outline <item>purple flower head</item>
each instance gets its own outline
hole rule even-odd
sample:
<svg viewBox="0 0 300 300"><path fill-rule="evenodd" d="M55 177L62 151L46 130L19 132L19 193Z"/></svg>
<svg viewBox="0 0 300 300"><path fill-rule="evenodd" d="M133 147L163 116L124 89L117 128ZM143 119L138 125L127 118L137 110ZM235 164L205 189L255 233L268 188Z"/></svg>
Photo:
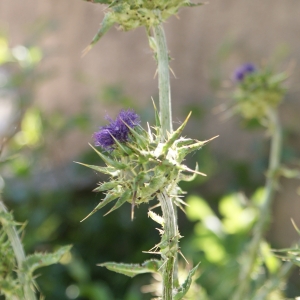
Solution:
<svg viewBox="0 0 300 300"><path fill-rule="evenodd" d="M234 73L234 80L237 82L242 82L244 80L245 76L252 73L256 71L256 68L254 64L250 63L245 63L237 68Z"/></svg>
<svg viewBox="0 0 300 300"><path fill-rule="evenodd" d="M120 142L124 142L128 141L128 136L131 130L127 127L133 128L140 124L140 118L133 110L130 109L126 110L122 110L119 114L115 120L113 120L108 117L105 118L111 122L107 125L100 127L99 131L94 133L93 138L94 136L95 146L99 146L106 150L112 150L115 143L114 138Z"/></svg>

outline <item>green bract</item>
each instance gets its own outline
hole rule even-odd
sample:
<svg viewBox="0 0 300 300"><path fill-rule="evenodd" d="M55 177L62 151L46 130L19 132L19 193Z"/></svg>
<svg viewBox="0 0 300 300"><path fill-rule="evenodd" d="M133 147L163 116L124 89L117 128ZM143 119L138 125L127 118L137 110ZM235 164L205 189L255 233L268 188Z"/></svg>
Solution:
<svg viewBox="0 0 300 300"><path fill-rule="evenodd" d="M87 50L88 50L109 30L112 25L116 23L120 25L120 28L126 31L142 26L146 27L148 32L153 26L158 25L169 18L171 16L177 13L180 7L189 6L196 6L202 4L195 4L187 0L172 0L168 1L160 0L129 0L125 1L119 0L84 0L89 2L105 4L109 4L109 9L103 20L100 28Z"/></svg>
<svg viewBox="0 0 300 300"><path fill-rule="evenodd" d="M116 203L107 214L118 208L126 202L131 203L133 208L135 204L147 203L151 200L164 189L172 197L175 204L180 207L183 202L178 195L181 191L177 185L180 180L190 180L192 176L183 173L183 172L204 175L196 170L192 170L182 163L186 155L197 150L210 141L201 141L180 137L190 115L187 118L177 130L170 134L165 142L161 142L160 127L154 127L154 134L148 125L148 132L138 125L133 129L129 127L131 135L131 139L127 142L121 143L115 139L115 147L113 151L107 154L103 154L94 148L94 149L102 159L106 163L107 167L94 166L82 164L100 172L110 175L110 182L100 183L95 192L106 191L106 196L86 218L90 216L107 204L117 199Z"/></svg>
<svg viewBox="0 0 300 300"><path fill-rule="evenodd" d="M236 109L244 118L249 119L256 119L261 120L267 117L269 110L277 107L280 103L282 101L285 90L282 85L283 82L287 77L286 73L274 74L268 70L254 72L246 76L245 77L238 86L235 92L234 97L237 102Z"/></svg>

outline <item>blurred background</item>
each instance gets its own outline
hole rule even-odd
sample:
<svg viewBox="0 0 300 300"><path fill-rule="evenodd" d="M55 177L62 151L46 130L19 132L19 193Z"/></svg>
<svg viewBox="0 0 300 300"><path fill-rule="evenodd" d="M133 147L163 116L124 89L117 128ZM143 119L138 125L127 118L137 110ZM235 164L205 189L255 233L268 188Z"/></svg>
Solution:
<svg viewBox="0 0 300 300"><path fill-rule="evenodd" d="M102 195L91 192L97 182L105 180L104 176L74 163L74 161L95 164L102 164L87 144L93 142L92 135L105 121L106 114L114 118L121 108L133 108L140 114L143 124L154 119L151 97L156 101L158 96L155 60L149 47L145 30L141 28L123 33L114 26L86 56L82 57L82 52L97 31L104 15L104 6L77 0L32 1L2 0L0 4L0 135L3 157L14 155L6 163L1 165L0 186L6 206L13 211L17 221L28 222L23 240L27 253L35 251L50 251L63 244L74 244L71 255L63 260L63 264L45 268L37 280L46 299L117 299L121 300L150 299L150 296L141 294L140 287L149 283L149 276L140 276L132 280L95 266L104 261L142 262L150 256L141 252L149 250L159 239L154 223L148 219L146 205L137 208L135 220L131 222L129 204L104 218L101 211L84 222L79 223L100 201ZM245 62L252 62L258 66L272 65L278 72L288 70L290 76L287 82L288 93L279 111L284 128L284 142L283 161L288 165L299 165L300 141L299 101L300 51L299 35L300 21L299 17L300 3L293 0L235 1L212 0L206 5L195 8L181 9L177 17L171 18L164 24L171 58L171 68L176 76L171 76L173 119L175 129L192 109L193 114L184 134L203 141L216 135L221 136L193 156L188 163L192 166L198 161L201 171L209 176L183 185L191 202L195 197L202 203L207 203L218 216L225 218L218 209L225 197L237 198L238 192L243 192L248 197L252 197L264 183L264 171L268 162L268 139L261 127L245 125L237 116L229 117L233 87L232 75L236 67ZM300 182L294 179L283 179L274 203L272 224L267 238L274 249L288 247L299 238L289 219L300 225L299 202ZM197 223L201 218L188 213L179 215L179 228L184 237L181 241L183 251L189 260L196 263L200 260L215 264L216 268L222 259L213 259L206 248L197 242ZM209 295L220 279L209 275L199 277ZM293 276L288 287L288 297L299 295L299 276ZM228 245L222 245L225 255L234 254ZM246 241L249 233L242 228L240 239ZM211 299L227 299L214 294Z"/></svg>

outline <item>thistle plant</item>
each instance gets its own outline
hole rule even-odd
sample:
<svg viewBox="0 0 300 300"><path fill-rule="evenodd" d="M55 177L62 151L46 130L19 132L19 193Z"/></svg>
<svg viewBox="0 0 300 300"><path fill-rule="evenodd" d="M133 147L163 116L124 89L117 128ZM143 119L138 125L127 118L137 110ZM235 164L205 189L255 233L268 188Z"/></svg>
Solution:
<svg viewBox="0 0 300 300"><path fill-rule="evenodd" d="M192 270L183 286L175 288L166 276L172 275L174 271L169 269L171 260L173 268L175 257L179 251L178 242L181 237L175 222L173 204L183 209L184 201L180 198L183 193L177 183L182 180L191 181L196 174L205 175L197 170L193 170L182 163L186 155L197 150L210 141L199 141L182 137L181 133L186 125L190 114L177 130L171 133L166 140L162 143L160 119L156 110L156 125L151 129L148 124L148 130L144 130L139 124L139 116L130 110L120 112L115 121L110 119L109 124L100 128L94 135L95 145L101 147L101 151L94 149L107 166L105 167L82 164L95 170L110 175L110 181L102 183L93 191L100 192L106 191L105 197L86 218L90 216L112 201L117 200L114 205L106 214L110 213L127 202L131 203L132 209L131 218L133 219L135 205L147 203L157 197L162 210L163 217L150 210L148 216L161 225L161 242L154 247L149 253L161 254L162 261L154 260L145 262L143 266L139 266L111 263L100 264L117 272L132 276L143 272L158 272L163 274L164 286L173 298L162 298L166 299L181 299L187 291L191 281L191 277L196 269ZM170 199L172 205L167 205Z"/></svg>
<svg viewBox="0 0 300 300"><path fill-rule="evenodd" d="M259 70L252 64L245 64L237 69L234 76L237 84L236 90L234 94L235 104L234 108L236 112L241 114L247 120L256 119L266 128L271 140L269 160L269 165L266 174L266 179L264 197L260 209L260 216L253 230L253 237L248 246L242 258L243 263L240 269L239 279L239 283L233 296L232 300L240 300L245 299L245 295L249 295L251 288L251 276L256 264L259 254L260 246L269 223L270 219L271 207L275 192L278 186L278 182L281 172L282 131L277 110L284 97L285 91L283 83L287 77L286 73L275 74L268 68ZM286 277L291 269L291 264L282 265L282 269L278 272L276 279ZM256 299L266 299L262 297Z"/></svg>
<svg viewBox="0 0 300 300"><path fill-rule="evenodd" d="M184 7L201 5L199 4L195 4L187 0L172 0L168 1L158 0L147 0L145 1L137 0L119 1L109 0L84 0L84 1L103 4L107 4L108 8L99 30L92 40L91 44L84 50L87 51L93 47L99 40L115 23L119 25L122 30L127 31L138 27L145 26L148 34L150 35L150 31L161 24L169 18L169 17L178 13L179 8Z"/></svg>
<svg viewBox="0 0 300 300"><path fill-rule="evenodd" d="M242 117L248 120L253 119L257 119L263 126L268 126L268 122L274 123L273 117L271 116L283 99L285 93L285 89L282 85L282 83L287 77L286 73L274 74L271 69L267 68L263 69L257 69L254 64L246 63L241 66L235 71L234 76L237 86L234 96L236 103L235 108L236 112L240 113Z"/></svg>
<svg viewBox="0 0 300 300"><path fill-rule="evenodd" d="M195 272L196 267L190 271L184 283L180 287L177 276L177 253L180 253L178 242L181 237L177 225L177 214L176 207L182 208L185 203L181 198L183 192L177 184L182 180L192 180L196 174L205 175L197 170L193 170L182 163L186 155L201 148L209 141L199 141L182 137L182 132L190 116L174 131L172 127L171 98L169 72L169 55L165 36L162 25L165 20L178 12L179 8L185 6L196 6L189 1L176 0L170 1L151 0L143 1L88 1L110 5L105 16L100 29L85 52L89 50L108 30L113 24L118 23L123 30L129 30L145 25L151 48L154 52L154 56L157 62L157 67L159 91L159 113L154 105L156 123L154 127L148 126L146 131L139 125L139 118L132 110L122 111L114 121L109 119L110 124L100 128L100 132L94 133L95 145L101 147L101 151L95 150L106 164L106 167L94 166L87 166L95 170L110 175L110 181L99 185L96 191L107 191L105 197L88 216L88 217L113 200L118 199L108 214L126 202L131 203L132 209L131 218L133 219L135 206L157 198L162 211L162 217L150 210L148 215L163 227L160 230L161 242L153 247L149 252L161 255L162 260L151 260L140 266L111 263L101 264L112 270L131 276L146 272L158 272L162 274L163 283L162 300L182 299L190 286L192 277Z"/></svg>

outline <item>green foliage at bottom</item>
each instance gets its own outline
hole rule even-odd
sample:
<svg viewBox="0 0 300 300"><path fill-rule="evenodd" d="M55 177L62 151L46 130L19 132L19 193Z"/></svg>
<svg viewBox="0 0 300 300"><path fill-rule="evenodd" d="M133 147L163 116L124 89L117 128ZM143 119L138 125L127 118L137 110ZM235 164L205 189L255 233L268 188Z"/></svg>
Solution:
<svg viewBox="0 0 300 300"><path fill-rule="evenodd" d="M265 192L263 188L259 188L250 199L246 199L243 195L236 193L230 194L220 198L217 215L204 199L199 196L194 195L187 198L187 216L189 220L195 222L194 229L194 235L183 243L182 250L187 257L191 257L195 260L201 258L200 270L200 274L196 282L201 288L205 290L207 296L202 299L221 300L231 299L239 281L241 267L247 262L247 248L252 238L256 237L254 232L251 236L252 229L259 217L259 208ZM283 293L288 273L281 270L286 266L271 249L269 243L264 240L260 243L253 273L251 275L251 289L244 299L258 300L259 299L280 300L287 299ZM265 298L260 298L263 293Z"/></svg>
<svg viewBox="0 0 300 300"><path fill-rule="evenodd" d="M16 231L15 226L20 225L14 219L11 213L7 212L2 202L0 200L0 280L0 295L4 295L7 299L22 300L26 299L31 300L35 300L36 285L33 273L38 269L45 266L58 263L64 254L70 251L71 246L62 247L54 253L35 253L31 255L25 256L23 248L19 237L22 230Z"/></svg>

